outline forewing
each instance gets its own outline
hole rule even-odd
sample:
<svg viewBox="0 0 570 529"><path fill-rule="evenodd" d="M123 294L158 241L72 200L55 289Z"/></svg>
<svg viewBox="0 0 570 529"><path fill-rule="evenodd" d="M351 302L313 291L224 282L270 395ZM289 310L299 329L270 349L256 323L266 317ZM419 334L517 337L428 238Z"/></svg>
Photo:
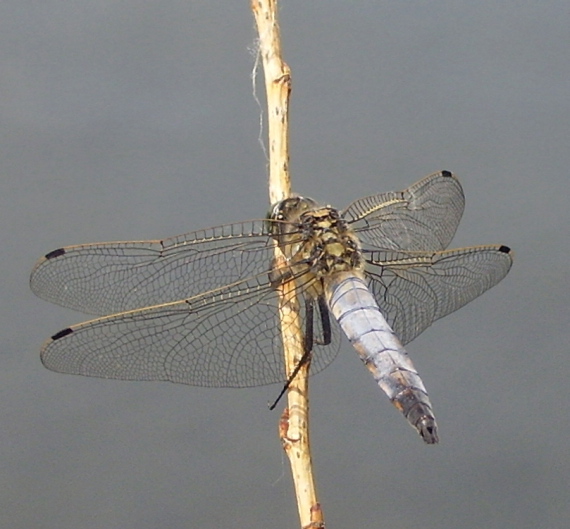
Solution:
<svg viewBox="0 0 570 529"><path fill-rule="evenodd" d="M273 246L269 237L267 221L250 221L202 230L163 240L98 243L66 247L51 252L37 262L31 274L30 283L33 292L45 300L86 313L104 315L181 300L233 283L269 270L273 253Z"/></svg>
<svg viewBox="0 0 570 529"><path fill-rule="evenodd" d="M41 354L42 361L47 368L58 372L124 380L159 380L198 386L227 387L249 387L285 381L276 293L267 285L265 275L257 277L217 292L198 296L185 300L117 314L73 326L58 333L44 344ZM339 341L337 332L330 346L315 346L310 374L318 372L334 359L338 350Z"/></svg>
<svg viewBox="0 0 570 529"><path fill-rule="evenodd" d="M370 280L370 287L389 324L404 344L410 342L434 322L470 302L503 279L510 269L512 262L512 254L509 248L504 246L481 246L437 252L388 252L376 251L367 253L367 274Z"/></svg>
<svg viewBox="0 0 570 529"><path fill-rule="evenodd" d="M464 195L458 179L450 171L443 171L425 177L404 191L383 193L362 198L352 203L344 212L344 216L353 227L362 241L384 249L411 251L440 250L447 248L455 233L464 209Z"/></svg>

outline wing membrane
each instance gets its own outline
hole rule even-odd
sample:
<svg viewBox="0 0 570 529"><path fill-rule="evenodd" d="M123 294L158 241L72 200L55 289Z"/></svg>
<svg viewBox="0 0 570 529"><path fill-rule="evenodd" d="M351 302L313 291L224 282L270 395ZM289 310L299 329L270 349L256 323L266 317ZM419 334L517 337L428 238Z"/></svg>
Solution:
<svg viewBox="0 0 570 529"><path fill-rule="evenodd" d="M67 247L51 252L38 261L31 275L30 284L33 292L45 300L86 313L104 315L181 300L233 283L269 270L273 253L267 221L249 221L194 232L163 240L98 243Z"/></svg>
<svg viewBox="0 0 570 529"><path fill-rule="evenodd" d="M367 269L371 289L389 324L404 344L410 342L434 322L470 302L503 279L510 269L512 262L512 255L510 249L504 246L480 246L437 252L392 252L378 251L370 252L367 257L368 265Z"/></svg>
<svg viewBox="0 0 570 529"><path fill-rule="evenodd" d="M404 191L386 193L365 197L355 201L345 211L344 216L354 227L362 241L386 249L410 251L442 250L448 247L455 233L464 210L464 195L460 184L456 177L447 170L427 176Z"/></svg>
<svg viewBox="0 0 570 529"><path fill-rule="evenodd" d="M228 387L250 387L284 381L281 333L277 318L278 314L276 293L268 287L266 275L262 275L220 291L180 301L117 314L94 320L68 328L55 335L42 347L41 358L45 366L54 371L96 377L130 380L160 380L199 386ZM330 346L315 345L311 365L311 375L325 368L336 356L339 346L339 333L336 329Z"/></svg>

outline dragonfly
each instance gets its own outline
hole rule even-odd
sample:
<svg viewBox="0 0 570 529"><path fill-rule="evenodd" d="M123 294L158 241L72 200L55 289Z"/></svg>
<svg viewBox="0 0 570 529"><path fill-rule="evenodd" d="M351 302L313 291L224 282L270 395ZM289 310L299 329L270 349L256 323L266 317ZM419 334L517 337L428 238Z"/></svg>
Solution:
<svg viewBox="0 0 570 529"><path fill-rule="evenodd" d="M380 387L428 445L439 442L437 425L428 393L404 346L437 320L467 304L503 279L512 265L512 251L505 245L487 245L448 250L464 210L464 194L458 178L447 170L427 176L403 191L383 193L360 198L341 211L298 195L275 203L265 218L218 226L160 240L110 242L68 246L51 251L37 262L30 277L31 291L45 300L98 317L62 330L44 342L40 357L45 367L56 372L125 380L151 380L212 387L249 387L275 383L288 384L307 360L311 376L327 367L337 356L344 333ZM303 355L292 375L284 366L279 294L286 283L299 303ZM281 258L275 258L275 246L281 250Z"/></svg>

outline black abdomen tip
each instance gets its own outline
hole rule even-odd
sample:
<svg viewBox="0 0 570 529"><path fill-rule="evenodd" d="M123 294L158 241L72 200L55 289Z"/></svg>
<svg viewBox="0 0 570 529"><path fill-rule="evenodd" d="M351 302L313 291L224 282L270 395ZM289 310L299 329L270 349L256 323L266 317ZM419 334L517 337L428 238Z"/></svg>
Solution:
<svg viewBox="0 0 570 529"><path fill-rule="evenodd" d="M423 417L416 426L421 436L426 444L437 444L439 440L436 422L432 417Z"/></svg>
<svg viewBox="0 0 570 529"><path fill-rule="evenodd" d="M56 258L66 253L64 248L61 248L54 250L45 255L45 259L51 259Z"/></svg>

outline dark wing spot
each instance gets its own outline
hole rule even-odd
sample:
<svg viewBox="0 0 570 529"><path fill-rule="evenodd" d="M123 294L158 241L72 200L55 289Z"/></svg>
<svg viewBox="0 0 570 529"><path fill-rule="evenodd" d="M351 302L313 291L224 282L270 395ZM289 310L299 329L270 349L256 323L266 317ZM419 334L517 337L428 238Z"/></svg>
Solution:
<svg viewBox="0 0 570 529"><path fill-rule="evenodd" d="M500 245L499 251L503 253L510 253L511 251L512 250L508 247L503 245L501 247Z"/></svg>
<svg viewBox="0 0 570 529"><path fill-rule="evenodd" d="M451 177L453 176L452 172L451 172L447 170L443 170L441 173L442 176L445 177Z"/></svg>
<svg viewBox="0 0 570 529"><path fill-rule="evenodd" d="M60 331L51 337L52 340L55 341L64 337L74 332L72 328L67 328Z"/></svg>
<svg viewBox="0 0 570 529"><path fill-rule="evenodd" d="M45 255L45 259L51 259L56 258L65 254L66 253L64 248L60 248L53 251L52 251Z"/></svg>

